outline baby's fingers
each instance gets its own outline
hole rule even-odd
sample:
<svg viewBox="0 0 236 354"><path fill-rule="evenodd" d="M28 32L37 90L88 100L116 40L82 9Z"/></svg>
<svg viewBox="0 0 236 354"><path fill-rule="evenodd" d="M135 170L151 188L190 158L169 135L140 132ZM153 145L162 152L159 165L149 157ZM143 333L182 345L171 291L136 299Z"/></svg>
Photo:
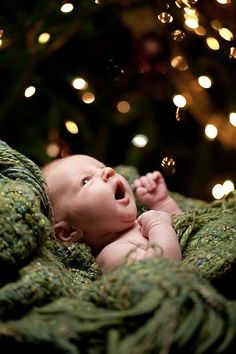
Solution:
<svg viewBox="0 0 236 354"><path fill-rule="evenodd" d="M139 177L138 179L134 180L133 185L133 186L137 187L136 188L141 186L142 185Z"/></svg>
<svg viewBox="0 0 236 354"><path fill-rule="evenodd" d="M148 191L152 191L156 186L156 183L154 179L153 180L153 176L152 173L148 173L145 175L140 177L139 180L140 186L145 187Z"/></svg>
<svg viewBox="0 0 236 354"><path fill-rule="evenodd" d="M161 172L157 171L154 171L152 174L152 176L156 183L158 183L162 180L164 180L163 175L162 176Z"/></svg>

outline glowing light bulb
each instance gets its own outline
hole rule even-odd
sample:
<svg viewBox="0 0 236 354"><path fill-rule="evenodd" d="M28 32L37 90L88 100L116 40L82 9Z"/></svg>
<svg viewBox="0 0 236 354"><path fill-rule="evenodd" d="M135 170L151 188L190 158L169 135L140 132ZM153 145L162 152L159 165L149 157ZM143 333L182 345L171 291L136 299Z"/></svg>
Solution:
<svg viewBox="0 0 236 354"><path fill-rule="evenodd" d="M226 195L233 191L234 189L234 184L231 180L226 180L223 184L223 188L225 196Z"/></svg>
<svg viewBox="0 0 236 354"><path fill-rule="evenodd" d="M73 4L68 2L69 3L65 3L62 5L60 10L62 11L60 12L66 13L70 13L73 9L74 8Z"/></svg>
<svg viewBox="0 0 236 354"><path fill-rule="evenodd" d="M131 107L130 106L129 102L125 101L120 101L117 105L117 110L121 113L125 113L129 112Z"/></svg>
<svg viewBox="0 0 236 354"><path fill-rule="evenodd" d="M176 56L171 59L171 63L172 67L180 71L184 71L188 69L188 64L186 60L183 56Z"/></svg>
<svg viewBox="0 0 236 354"><path fill-rule="evenodd" d="M207 32L206 33L206 29L202 26L198 26L195 30L194 28L194 32L198 35L201 36L205 36Z"/></svg>
<svg viewBox="0 0 236 354"><path fill-rule="evenodd" d="M60 149L58 145L59 144L53 143L49 143L47 146L46 151L48 156L51 156L49 157L54 158L58 156L60 151Z"/></svg>
<svg viewBox="0 0 236 354"><path fill-rule="evenodd" d="M171 23L173 21L173 17L168 13L167 12L163 12L159 14L158 17L159 21L163 23Z"/></svg>
<svg viewBox="0 0 236 354"><path fill-rule="evenodd" d="M180 108L181 108L185 107L187 103L186 98L182 95L175 95L173 98L173 102L175 105L176 106Z"/></svg>
<svg viewBox="0 0 236 354"><path fill-rule="evenodd" d="M197 12L196 8L184 7L183 9L185 14L191 17L192 16L196 15L197 13Z"/></svg>
<svg viewBox="0 0 236 354"><path fill-rule="evenodd" d="M69 121L69 120L65 122L65 126L68 131L72 134L77 134L79 131L77 124L73 121Z"/></svg>
<svg viewBox="0 0 236 354"><path fill-rule="evenodd" d="M231 112L229 115L229 120L230 124L231 124L236 127L236 112Z"/></svg>
<svg viewBox="0 0 236 354"><path fill-rule="evenodd" d="M210 88L212 86L212 82L210 78L207 76L201 76L198 78L198 82L201 87L206 88Z"/></svg>
<svg viewBox="0 0 236 354"><path fill-rule="evenodd" d="M132 141L131 141L134 146L142 148L143 147L147 145L148 141L148 137L142 134L137 134L137 135L133 137Z"/></svg>
<svg viewBox="0 0 236 354"><path fill-rule="evenodd" d="M86 82L83 78L79 77L78 77L76 78L72 81L72 85L75 89L80 90L85 90L88 86L87 80Z"/></svg>
<svg viewBox="0 0 236 354"><path fill-rule="evenodd" d="M185 24L188 28L193 29L195 29L199 26L198 21L196 18L192 18L190 17L185 20Z"/></svg>
<svg viewBox="0 0 236 354"><path fill-rule="evenodd" d="M95 98L95 95L94 94L90 92L87 92L83 94L82 98L83 102L87 104L92 104L90 103L94 102Z"/></svg>
<svg viewBox="0 0 236 354"><path fill-rule="evenodd" d="M26 89L24 93L25 97L28 98L34 95L36 91L36 88L34 86L30 86L27 88Z"/></svg>
<svg viewBox="0 0 236 354"><path fill-rule="evenodd" d="M223 4L230 4L231 2L231 0L216 0L218 3Z"/></svg>
<svg viewBox="0 0 236 354"><path fill-rule="evenodd" d="M47 43L50 39L50 34L45 32L46 33L41 33L38 38L38 42L41 44L43 44Z"/></svg>
<svg viewBox="0 0 236 354"><path fill-rule="evenodd" d="M230 49L230 53L229 57L232 58L236 59L236 47L231 47Z"/></svg>
<svg viewBox="0 0 236 354"><path fill-rule="evenodd" d="M215 199L220 199L224 197L224 190L222 185L220 184L216 184L212 189L212 194Z"/></svg>
<svg viewBox="0 0 236 354"><path fill-rule="evenodd" d="M174 174L176 171L176 163L174 159L175 158L169 157L171 156L167 156L163 158L161 162L161 166L162 166L166 173L170 174Z"/></svg>
<svg viewBox="0 0 236 354"><path fill-rule="evenodd" d="M212 28L218 31L223 27L220 22L219 20L215 19L216 20L212 20L211 23Z"/></svg>
<svg viewBox="0 0 236 354"><path fill-rule="evenodd" d="M215 125L211 124L207 124L205 128L205 134L207 137L208 138L212 140L215 139L218 134L218 130Z"/></svg>
<svg viewBox="0 0 236 354"><path fill-rule="evenodd" d="M233 40L234 38L233 34L229 29L225 28L220 28L219 31L220 36L226 40L229 41Z"/></svg>
<svg viewBox="0 0 236 354"><path fill-rule="evenodd" d="M207 37L206 39L206 43L210 49L215 50L219 50L220 48L220 46L218 40L213 37Z"/></svg>

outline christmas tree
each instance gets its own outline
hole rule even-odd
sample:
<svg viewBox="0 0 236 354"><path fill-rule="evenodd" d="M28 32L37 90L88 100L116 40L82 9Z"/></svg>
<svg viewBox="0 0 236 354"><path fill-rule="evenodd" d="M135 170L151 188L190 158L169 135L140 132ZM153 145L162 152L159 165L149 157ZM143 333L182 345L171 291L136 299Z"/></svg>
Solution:
<svg viewBox="0 0 236 354"><path fill-rule="evenodd" d="M0 138L41 166L52 159L74 153L90 154L112 166L123 164L136 166L141 174L156 169L163 173L171 190L180 192L188 196L212 200L212 187L218 185L217 199L231 191L236 178L235 164L236 150L236 101L234 85L236 77L236 6L234 0L178 0L174 1L148 0L83 0L79 1L37 0L33 2L3 0L1 4L0 21L0 90Z"/></svg>

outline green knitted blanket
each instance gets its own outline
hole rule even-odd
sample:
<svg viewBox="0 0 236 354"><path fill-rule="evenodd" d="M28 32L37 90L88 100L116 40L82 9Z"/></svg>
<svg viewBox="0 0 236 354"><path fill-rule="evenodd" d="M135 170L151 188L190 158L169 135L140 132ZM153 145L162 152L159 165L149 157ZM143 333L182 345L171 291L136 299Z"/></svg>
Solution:
<svg viewBox="0 0 236 354"><path fill-rule="evenodd" d="M173 224L179 238L183 256L183 262L177 262L158 257L124 265L106 275L102 275L87 246L83 244L72 244L66 245L55 240L52 225L53 214L45 190L45 184L40 169L26 157L11 148L4 142L0 140L0 273L0 347L3 352L46 353L100 353L117 354L130 353L134 354L169 353L235 353L236 343L236 293L234 286L236 255L236 223L235 219L236 201L235 191L223 200L211 203L190 199L173 192L173 196L179 202L185 213L173 217ZM118 166L117 169L132 182L137 172L133 167ZM140 213L143 206L138 205Z"/></svg>

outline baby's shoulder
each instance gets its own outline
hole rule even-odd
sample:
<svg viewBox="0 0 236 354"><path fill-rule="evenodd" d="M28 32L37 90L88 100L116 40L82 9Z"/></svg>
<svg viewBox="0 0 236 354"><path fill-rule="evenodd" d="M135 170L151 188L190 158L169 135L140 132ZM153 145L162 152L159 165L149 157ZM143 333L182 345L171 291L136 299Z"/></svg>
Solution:
<svg viewBox="0 0 236 354"><path fill-rule="evenodd" d="M96 262L98 263L102 270L102 272L106 272L107 270L115 268L123 262L127 254L133 246L131 244L127 239L122 237L110 243L104 247L96 257Z"/></svg>
<svg viewBox="0 0 236 354"><path fill-rule="evenodd" d="M129 253L137 249L147 250L148 246L148 240L142 235L139 227L135 227L123 233L115 240L104 247L101 251L96 257L96 261L101 267L103 271L110 268L114 268L120 264L124 262Z"/></svg>
<svg viewBox="0 0 236 354"><path fill-rule="evenodd" d="M125 241L132 245L139 246L139 247L146 246L148 242L147 238L145 238L141 232L141 229L139 224L137 222L134 227L126 231L117 241Z"/></svg>

